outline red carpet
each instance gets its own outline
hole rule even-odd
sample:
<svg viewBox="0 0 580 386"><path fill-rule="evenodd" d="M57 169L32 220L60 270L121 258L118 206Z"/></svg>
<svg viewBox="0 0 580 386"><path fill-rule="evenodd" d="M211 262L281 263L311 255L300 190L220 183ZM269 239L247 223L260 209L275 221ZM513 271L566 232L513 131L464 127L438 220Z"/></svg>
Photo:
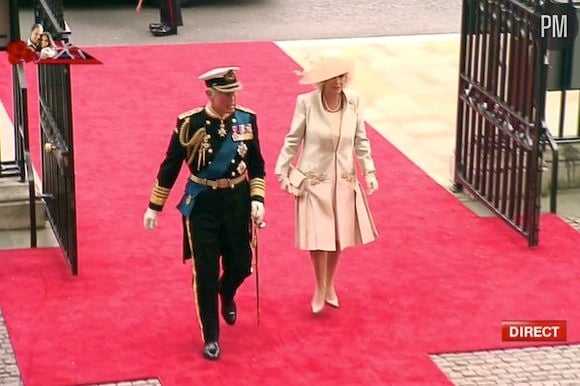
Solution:
<svg viewBox="0 0 580 386"><path fill-rule="evenodd" d="M105 63L101 66L80 66L73 69L76 133L80 277L72 278L58 249L7 251L0 253L0 302L26 386L71 385L158 377L165 386L198 385L311 385L448 384L447 379L429 359L428 353L507 347L501 341L500 321L507 319L567 319L569 341L580 341L580 309L576 303L580 287L580 235L553 215L542 218L541 246L534 250L499 220L477 218L371 129L370 133L381 189L370 201L381 237L377 243L345 252L339 271L338 284L341 310L328 309L316 318L308 313L313 281L308 256L293 248L293 202L279 191L274 178L268 178L267 217L268 227L261 232L262 326L256 327L253 276L242 288L238 297L240 313L236 327L222 326L222 360L211 364L200 357L201 343L190 288L190 265L181 265L181 239L179 217L175 207L185 180L177 184L155 233L142 230L142 213L177 114L205 102L197 74L216 64L239 64L245 88L238 101L258 111L261 137L270 175L292 113L295 95L308 89L297 86L292 70L298 67L271 43L185 45L90 49L91 54ZM8 101L8 65L0 55L1 99ZM31 95L35 84L30 76Z"/></svg>

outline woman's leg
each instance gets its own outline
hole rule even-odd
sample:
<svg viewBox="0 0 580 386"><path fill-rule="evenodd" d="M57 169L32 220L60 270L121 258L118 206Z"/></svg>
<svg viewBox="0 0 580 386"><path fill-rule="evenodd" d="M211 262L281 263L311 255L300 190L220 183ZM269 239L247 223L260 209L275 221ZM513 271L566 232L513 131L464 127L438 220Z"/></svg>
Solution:
<svg viewBox="0 0 580 386"><path fill-rule="evenodd" d="M338 250L334 252L328 252L327 259L326 272L326 276L325 301L330 305L338 308L339 306L338 298L335 291L334 284L334 278L336 271L340 255L340 251Z"/></svg>
<svg viewBox="0 0 580 386"><path fill-rule="evenodd" d="M315 292L311 304L312 312L317 313L321 312L324 306L325 302L326 279L327 257L328 253L324 251L310 251L311 258L315 274L316 284L315 288Z"/></svg>

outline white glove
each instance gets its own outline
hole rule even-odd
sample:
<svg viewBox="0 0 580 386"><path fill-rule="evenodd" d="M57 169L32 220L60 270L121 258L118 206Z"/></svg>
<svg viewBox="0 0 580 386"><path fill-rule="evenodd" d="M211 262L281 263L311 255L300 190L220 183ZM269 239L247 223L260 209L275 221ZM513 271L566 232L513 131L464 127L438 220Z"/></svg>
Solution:
<svg viewBox="0 0 580 386"><path fill-rule="evenodd" d="M251 216L255 223L259 225L263 223L263 221L265 213L265 209L263 203L258 201L252 201L251 204Z"/></svg>
<svg viewBox="0 0 580 386"><path fill-rule="evenodd" d="M379 187L378 180L377 180L374 172L372 172L365 175L365 178L367 186L367 191L368 195L370 195L374 193Z"/></svg>
<svg viewBox="0 0 580 386"><path fill-rule="evenodd" d="M160 212L150 208L147 208L146 212L144 213L143 222L144 228L150 230L154 230L157 226L159 213Z"/></svg>

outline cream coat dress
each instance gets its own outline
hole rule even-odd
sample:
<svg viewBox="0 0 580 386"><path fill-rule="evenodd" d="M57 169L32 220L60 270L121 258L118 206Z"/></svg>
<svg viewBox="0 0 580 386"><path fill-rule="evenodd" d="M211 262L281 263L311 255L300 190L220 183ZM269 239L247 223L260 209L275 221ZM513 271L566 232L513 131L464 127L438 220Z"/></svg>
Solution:
<svg viewBox="0 0 580 386"><path fill-rule="evenodd" d="M296 198L296 246L302 250L314 250L331 251L342 250L350 246L368 243L376 239L377 231L369 209L365 195L356 177L354 158L356 156L364 173L374 172L375 168L371 155L371 150L359 104L359 97L350 90L344 90L345 103L341 112L337 113L340 117L335 119L323 108L321 91L318 90L298 96L290 130L286 137L275 167L275 174L287 176L290 170L290 166L302 145L302 152L296 167L308 177L306 191Z"/></svg>

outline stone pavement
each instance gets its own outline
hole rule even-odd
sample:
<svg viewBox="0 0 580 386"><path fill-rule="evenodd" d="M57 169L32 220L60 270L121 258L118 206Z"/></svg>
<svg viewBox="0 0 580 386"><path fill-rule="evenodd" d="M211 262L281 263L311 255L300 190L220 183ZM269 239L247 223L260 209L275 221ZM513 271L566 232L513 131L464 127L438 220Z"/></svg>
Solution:
<svg viewBox="0 0 580 386"><path fill-rule="evenodd" d="M9 386L17 386L22 385L20 378L20 372L17 366L12 346L2 313L0 311L0 385Z"/></svg>
<svg viewBox="0 0 580 386"><path fill-rule="evenodd" d="M559 346L535 347L520 349L495 350L456 354L447 354L431 356L432 360L438 365L452 382L457 385L542 385L546 386L565 385L580 385L580 345L563 345Z"/></svg>
<svg viewBox="0 0 580 386"><path fill-rule="evenodd" d="M563 215L563 219L574 228L580 231L580 217L564 216Z"/></svg>
<svg viewBox="0 0 580 386"><path fill-rule="evenodd" d="M313 55L322 49L340 47L352 50L358 57L357 69L351 85L360 93L366 106L366 119L377 131L438 183L446 188L450 186L455 127L459 50L459 35L448 35L388 37L382 38L294 41L276 43L299 64L305 65ZM558 384L580 384L580 345L485 351L469 353L439 354L430 356L452 382L459 385ZM9 340L0 313L0 353L2 360L0 371L0 385L19 385L18 369L15 364ZM580 230L580 200L577 194L562 194L559 199L566 200L566 213L562 213L569 223ZM154 380L144 380L132 383L117 383L125 385L155 385ZM570 93L570 106L578 106L578 94ZM555 114L548 113L548 125L555 127ZM568 122L567 131L576 124L572 118ZM550 106L555 106L559 100L550 97Z"/></svg>

